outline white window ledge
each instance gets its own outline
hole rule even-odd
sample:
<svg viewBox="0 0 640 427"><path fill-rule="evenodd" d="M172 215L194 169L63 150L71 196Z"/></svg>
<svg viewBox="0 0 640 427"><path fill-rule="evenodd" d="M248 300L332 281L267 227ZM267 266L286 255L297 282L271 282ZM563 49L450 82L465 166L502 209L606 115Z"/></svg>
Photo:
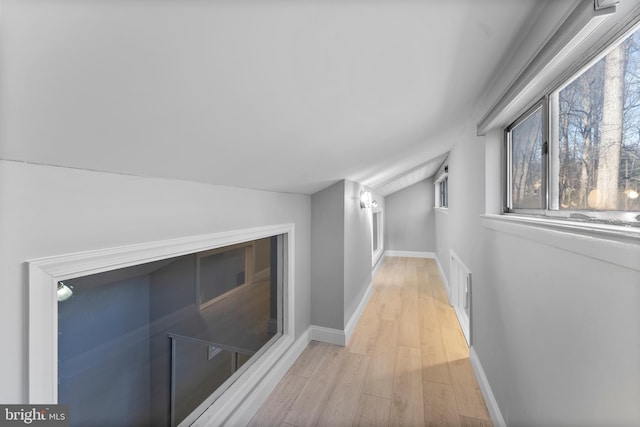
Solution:
<svg viewBox="0 0 640 427"><path fill-rule="evenodd" d="M605 224L588 224L568 221L509 214L500 215L492 214L482 215L484 226L493 230L513 235L599 260L640 271L640 228L617 226Z"/></svg>
<svg viewBox="0 0 640 427"><path fill-rule="evenodd" d="M438 212L445 214L448 214L448 208L438 207L434 207L434 209L437 213Z"/></svg>

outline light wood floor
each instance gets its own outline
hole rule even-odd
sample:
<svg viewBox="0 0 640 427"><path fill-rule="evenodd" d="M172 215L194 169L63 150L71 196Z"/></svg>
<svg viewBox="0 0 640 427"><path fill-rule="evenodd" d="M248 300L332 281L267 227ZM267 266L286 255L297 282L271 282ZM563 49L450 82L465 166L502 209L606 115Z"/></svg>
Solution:
<svg viewBox="0 0 640 427"><path fill-rule="evenodd" d="M493 426L470 363L468 348L453 310L448 304L446 295L435 261L430 259L386 257L374 280L374 291L347 347L343 347L312 341L288 372L252 420L249 426L329 426L421 426L425 425L470 426Z"/></svg>

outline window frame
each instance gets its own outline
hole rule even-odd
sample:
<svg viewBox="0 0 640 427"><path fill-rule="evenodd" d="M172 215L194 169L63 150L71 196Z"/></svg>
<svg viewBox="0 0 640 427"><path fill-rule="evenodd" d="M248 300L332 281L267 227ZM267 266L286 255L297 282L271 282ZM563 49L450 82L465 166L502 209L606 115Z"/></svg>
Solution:
<svg viewBox="0 0 640 427"><path fill-rule="evenodd" d="M381 257L384 251L384 213L382 208L378 207L374 207L372 210L371 221L372 262L372 266L375 266ZM373 217L378 214L378 218L376 223L378 227L374 227ZM374 248L373 244L374 240L374 234L377 239L378 247Z"/></svg>
<svg viewBox="0 0 640 427"><path fill-rule="evenodd" d="M640 211L634 211L579 209L559 209L559 174L560 162L558 154L558 135L559 93L620 44L625 42L634 32L640 31L640 21L623 33L610 40L592 54L590 59L570 74L546 90L524 112L520 114L509 124L503 128L503 145L504 149L503 164L504 177L503 182L503 214L523 215L554 220L565 220L569 222L579 222L585 224L602 224L640 228ZM512 193L512 156L510 132L535 112L542 107L543 127L542 155L543 175L543 207L533 209L513 208Z"/></svg>
<svg viewBox="0 0 640 427"><path fill-rule="evenodd" d="M544 210L548 210L549 202L549 180L548 176L549 166L549 113L547 97L545 96L537 101L508 126L504 130L505 135L506 169L505 206L505 212L512 213L534 214ZM513 208L513 184L512 180L513 176L513 154L511 132L518 126L535 114L539 110L541 111L542 125L541 159L542 171L541 188L542 194L542 208Z"/></svg>
<svg viewBox="0 0 640 427"><path fill-rule="evenodd" d="M204 423L221 424L226 421L240 417L247 399L251 398L257 387L265 381L269 384L271 380L267 374L277 367L277 362L287 355L296 339L295 317L296 307L295 288L295 260L296 246L295 223L227 231L154 242L27 260L29 275L29 328L28 341L29 355L27 368L28 372L28 402L33 404L58 402L58 313L57 282L73 278L194 253L282 234L284 261L281 267L283 281L282 334L270 347L259 351L260 357L213 402L207 402L208 408L197 418Z"/></svg>
<svg viewBox="0 0 640 427"><path fill-rule="evenodd" d="M436 180L434 184L435 188L435 208L439 209L448 210L449 192L448 171L440 175ZM444 197L442 196L444 191Z"/></svg>

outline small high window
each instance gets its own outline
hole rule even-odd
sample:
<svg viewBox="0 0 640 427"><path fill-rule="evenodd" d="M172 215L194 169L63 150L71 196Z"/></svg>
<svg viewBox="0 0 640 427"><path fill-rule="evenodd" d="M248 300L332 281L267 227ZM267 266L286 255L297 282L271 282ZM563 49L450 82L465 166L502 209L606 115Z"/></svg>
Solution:
<svg viewBox="0 0 640 427"><path fill-rule="evenodd" d="M436 188L436 197L435 206L440 208L444 208L444 209L448 208L448 175L446 173L437 179L435 184Z"/></svg>

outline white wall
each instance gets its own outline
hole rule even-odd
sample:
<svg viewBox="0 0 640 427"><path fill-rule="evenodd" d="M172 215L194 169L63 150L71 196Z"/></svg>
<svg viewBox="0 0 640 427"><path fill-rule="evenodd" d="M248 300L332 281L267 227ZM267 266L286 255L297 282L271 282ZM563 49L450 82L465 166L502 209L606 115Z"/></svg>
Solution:
<svg viewBox="0 0 640 427"><path fill-rule="evenodd" d="M482 220L486 202L488 212L499 212L500 177L502 132L492 132L484 138L478 138L472 125L460 128L457 140L449 158L449 215L436 216L436 241L441 245L449 244L473 273L472 341L507 425L523 426L570 425L634 425L640 417L640 337L640 242L624 241L521 225L506 227L499 221ZM444 266L449 264L447 255L439 259Z"/></svg>
<svg viewBox="0 0 640 427"><path fill-rule="evenodd" d="M312 261L311 268L311 322L313 325L342 330L344 325L344 200L345 181L341 181L311 196L311 257Z"/></svg>
<svg viewBox="0 0 640 427"><path fill-rule="evenodd" d="M428 178L396 192L386 197L385 226L385 249L395 251L435 252L436 244L434 232L435 223L434 196L435 187L433 178Z"/></svg>
<svg viewBox="0 0 640 427"><path fill-rule="evenodd" d="M504 220L478 219L478 207L484 203L486 213L501 213L504 176L503 167L503 133L499 127L478 138L472 125L466 130L461 131L450 159L450 228L445 238L474 273L472 301L472 342L507 425L521 426L575 425L590 426L613 425L637 425L640 415L640 281L640 240L566 229L560 230L522 224L508 224ZM478 118L494 103L553 32L554 22L565 13L556 9L565 7L550 1L541 15L532 20L532 27L487 94L486 101L477 104ZM479 193L483 200L462 198L459 192L465 185ZM633 15L619 11L614 18L609 18L604 26L622 21ZM524 93L525 99L539 99L542 93ZM634 2L621 2L620 8L635 7ZM575 51L584 52L591 44L586 43ZM467 246L461 239L477 243ZM582 6L589 7L589 2L581 2ZM564 65L554 72L560 73Z"/></svg>
<svg viewBox="0 0 640 427"><path fill-rule="evenodd" d="M295 327L298 335L310 325L310 196L246 190L180 181L139 177L29 164L9 161L0 161L0 270L2 274L0 309L0 321L6 326L3 333L3 348L12 350L0 352L0 403L22 403L27 401L27 275L26 260L69 253L275 224L294 223L296 228L295 277L296 300Z"/></svg>
<svg viewBox="0 0 640 427"><path fill-rule="evenodd" d="M635 271L510 233L488 230L484 242L487 254L494 254L485 258L486 270L481 278L482 292L474 289L474 345L486 372L503 414L508 425L634 425L640 418L640 336L637 331L640 324L640 265ZM613 249L617 244L603 241L597 243L603 251Z"/></svg>

